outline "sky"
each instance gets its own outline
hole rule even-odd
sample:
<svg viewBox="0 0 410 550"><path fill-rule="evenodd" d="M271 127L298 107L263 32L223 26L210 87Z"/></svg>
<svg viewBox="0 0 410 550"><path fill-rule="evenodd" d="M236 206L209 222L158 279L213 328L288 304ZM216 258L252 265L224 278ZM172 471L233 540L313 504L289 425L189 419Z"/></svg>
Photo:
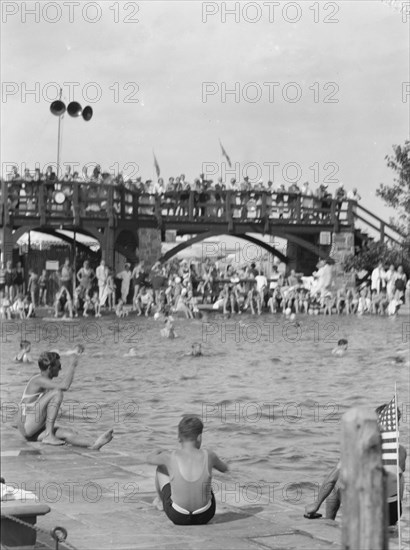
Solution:
<svg viewBox="0 0 410 550"><path fill-rule="evenodd" d="M161 1L141 2L113 2L98 2L41 2L2 2L1 75L2 79L1 128L1 152L3 176L11 163L32 168L56 162L58 119L48 109L61 87L64 102L75 100L94 109L94 116L89 122L66 115L62 118L61 162L79 166L100 164L103 170L154 179L153 150L165 178L185 173L191 181L202 172L212 179L248 176L253 179L274 179L274 184L309 181L314 188L324 181L332 192L341 181L347 190L357 186L364 206L386 219L393 214L374 193L380 183L392 183L394 175L386 166L385 155L409 136L409 98L403 97L403 88L409 80L409 27L405 15L387 1L299 2L257 2L238 3L235 15L225 13L235 8L236 2ZM236 171L232 174L221 153L220 139ZM236 87L237 95L223 93Z"/></svg>

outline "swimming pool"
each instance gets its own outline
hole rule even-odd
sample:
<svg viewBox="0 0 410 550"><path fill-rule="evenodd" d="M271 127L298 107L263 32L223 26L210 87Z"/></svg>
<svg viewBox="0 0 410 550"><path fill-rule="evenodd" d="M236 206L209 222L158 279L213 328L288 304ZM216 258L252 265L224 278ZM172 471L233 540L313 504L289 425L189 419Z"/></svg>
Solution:
<svg viewBox="0 0 410 550"><path fill-rule="evenodd" d="M19 402L25 382L38 370L36 365L16 364L12 362L21 337L31 340L33 358L46 349L69 349L75 343L84 343L86 349L64 403L62 418L57 422L96 434L112 426L116 432L111 448L125 451L139 462L155 448L170 448L177 444L176 427L183 413L199 414L205 423L204 446L212 448L231 465L232 475L241 485L252 484L272 498L281 499L300 507L313 500L315 488L339 457L340 417L351 406L375 407L392 399L397 380L399 406L402 410L401 445L409 446L409 358L406 337L408 318L404 315L392 318L364 317L325 317L298 316L299 325L286 321L282 315L257 317L241 316L228 319L211 314L201 321L176 320L177 340L162 339L159 334L162 324L150 318L131 317L125 318L77 319L72 322L45 322L35 319L17 323L3 323L1 395L3 406ZM344 357L336 357L330 353L339 338L348 338L350 348ZM193 342L202 342L203 357L181 356L190 350ZM408 527L408 491L402 523ZM123 357L131 347L136 348L136 357ZM13 423L12 415L3 413L3 422ZM67 358L62 358L63 373Z"/></svg>

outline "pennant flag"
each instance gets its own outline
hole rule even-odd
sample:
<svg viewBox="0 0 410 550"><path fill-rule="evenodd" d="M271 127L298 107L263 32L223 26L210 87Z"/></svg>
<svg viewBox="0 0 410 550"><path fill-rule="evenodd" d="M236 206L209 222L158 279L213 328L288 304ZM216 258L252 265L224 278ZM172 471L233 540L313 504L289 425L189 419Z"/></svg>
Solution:
<svg viewBox="0 0 410 550"><path fill-rule="evenodd" d="M227 153L222 144L220 140L219 141L221 148L222 154L226 159L230 168L232 167L231 161L230 158Z"/></svg>
<svg viewBox="0 0 410 550"><path fill-rule="evenodd" d="M157 159L155 155L155 153L153 153L154 161L154 165L157 176L159 179L160 173L160 168Z"/></svg>
<svg viewBox="0 0 410 550"><path fill-rule="evenodd" d="M395 396L391 401L379 414L378 421L382 438L382 460L383 466L389 466L396 465L398 460L398 440L399 434L398 429L396 400Z"/></svg>

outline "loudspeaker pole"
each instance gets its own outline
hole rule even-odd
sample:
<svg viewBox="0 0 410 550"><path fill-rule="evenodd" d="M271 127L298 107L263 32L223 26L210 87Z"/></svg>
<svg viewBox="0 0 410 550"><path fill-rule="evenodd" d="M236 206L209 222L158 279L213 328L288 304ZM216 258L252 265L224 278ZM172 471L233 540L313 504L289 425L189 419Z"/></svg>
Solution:
<svg viewBox="0 0 410 550"><path fill-rule="evenodd" d="M61 138L61 119L64 115L64 113L58 117L58 134L57 155L57 179L59 179L60 175L60 158ZM62 88L60 88L59 100L61 101L62 93Z"/></svg>

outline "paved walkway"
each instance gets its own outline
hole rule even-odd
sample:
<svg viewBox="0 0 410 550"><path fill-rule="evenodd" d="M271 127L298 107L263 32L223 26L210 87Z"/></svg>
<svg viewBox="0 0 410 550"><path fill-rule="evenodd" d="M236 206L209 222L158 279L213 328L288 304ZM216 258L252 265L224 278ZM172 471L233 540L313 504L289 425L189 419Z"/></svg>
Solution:
<svg viewBox="0 0 410 550"><path fill-rule="evenodd" d="M259 500L257 504L251 505L238 498L238 493L227 495L223 503L217 498L217 513L211 525L191 528L175 526L151 504L154 498L153 481L154 467L144 464L136 464L135 459L124 453L112 451L108 447L100 452L94 452L68 447L49 447L36 443L25 442L14 428L3 425L2 444L2 474L6 481L24 489L36 491L42 501L50 506L51 512L47 515L38 518L38 525L45 529L51 529L58 525L65 527L68 532L67 542L79 549L101 550L168 549L261 549L278 548L318 549L341 548L336 542L340 539L340 530L336 523L331 521L311 521L304 519L293 507L288 508ZM40 534L38 538L40 547L47 547L51 540Z"/></svg>
<svg viewBox="0 0 410 550"><path fill-rule="evenodd" d="M24 441L18 432L9 425L2 425L2 475L8 483L13 483L23 489L35 491L42 502L50 505L51 513L38 518L38 526L48 530L58 525L66 528L68 532L67 541L77 549L101 550L178 549L200 550L205 549L239 550L246 549L268 549L283 550L287 549L326 550L340 548L340 524L329 520L307 520L301 516L300 509L283 503L268 502L268 498L260 499L253 505L239 498L237 493L225 496L223 503L217 494L217 513L211 524L192 528L175 526L151 505L154 497L153 484L154 467L136 463L134 458L117 451L111 451L108 446L99 453L70 447L51 447ZM52 540L39 533L37 548L55 548ZM392 539L390 548L397 548L397 543Z"/></svg>
<svg viewBox="0 0 410 550"><path fill-rule="evenodd" d="M337 523L332 521L311 521L304 519L294 507L265 502L262 498L254 505L239 499L237 494L227 495L223 504L217 494L217 514L210 525L190 528L175 526L151 504L154 498L153 481L154 467L144 464L136 464L136 460L124 453L112 451L107 447L100 452L94 452L68 447L48 447L39 443L27 443L13 427L3 424L2 435L2 475L8 483L14 483L20 488L36 492L41 502L49 505L52 512L39 518L37 525L46 530L52 529L58 525L66 528L68 532L67 541L76 548L93 550L180 549L200 550L211 549L306 549L339 549L340 529ZM39 533L37 548L54 548L52 540Z"/></svg>

